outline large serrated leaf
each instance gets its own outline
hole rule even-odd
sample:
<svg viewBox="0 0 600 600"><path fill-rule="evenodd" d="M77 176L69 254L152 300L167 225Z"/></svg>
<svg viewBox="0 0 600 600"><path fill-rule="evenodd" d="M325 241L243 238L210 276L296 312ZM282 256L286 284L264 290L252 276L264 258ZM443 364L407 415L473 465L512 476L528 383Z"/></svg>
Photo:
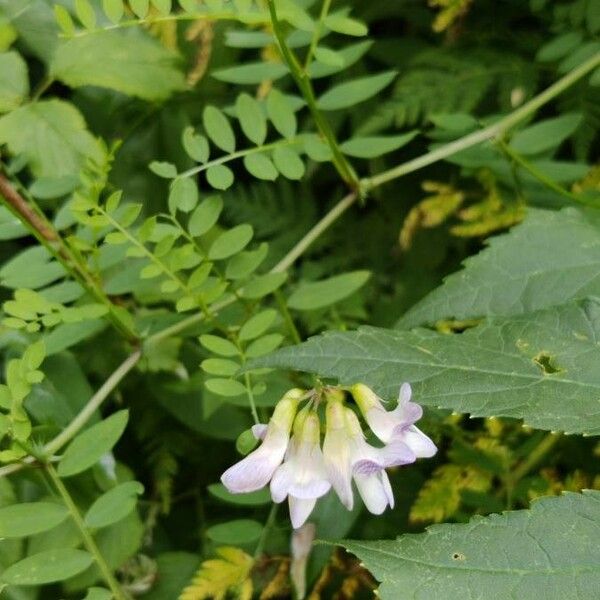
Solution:
<svg viewBox="0 0 600 600"><path fill-rule="evenodd" d="M185 89L186 85L183 73L175 66L176 56L154 40L147 36L122 35L116 32L104 31L92 35L73 38L58 47L51 64L52 75L72 87L93 85L112 89L147 100L165 100L175 91Z"/></svg>
<svg viewBox="0 0 600 600"><path fill-rule="evenodd" d="M530 510L515 511L483 518L477 517L467 524L448 524L432 526L423 534L405 535L396 540L342 542L343 546L358 557L382 584L378 595L384 600L415 600L425 598L452 600L479 598L487 600L504 600L511 598L522 600L591 600L597 598L600 587L600 491L585 490L583 494L570 493L558 498L545 498L534 502Z"/></svg>
<svg viewBox="0 0 600 600"><path fill-rule="evenodd" d="M526 220L507 234L492 238L488 248L466 262L463 270L448 277L442 286L433 291L404 315L398 325L408 328L423 324L432 324L440 320L453 318L461 320L489 315L510 315L519 314L565 303L571 299L600 294L600 215L571 208L560 211L531 210Z"/></svg>
<svg viewBox="0 0 600 600"><path fill-rule="evenodd" d="M521 418L530 426L570 433L600 434L600 372L597 366L600 360L600 304L594 301L584 301L580 304L567 305L518 317L493 319L461 334L449 335L426 330L402 331L366 327L354 332L331 332L296 346L283 348L270 356L253 362L251 367L278 366L313 372L338 379L343 383L366 382L385 398L396 397L400 385L406 381L412 383L417 402L481 416L501 416Z"/></svg>

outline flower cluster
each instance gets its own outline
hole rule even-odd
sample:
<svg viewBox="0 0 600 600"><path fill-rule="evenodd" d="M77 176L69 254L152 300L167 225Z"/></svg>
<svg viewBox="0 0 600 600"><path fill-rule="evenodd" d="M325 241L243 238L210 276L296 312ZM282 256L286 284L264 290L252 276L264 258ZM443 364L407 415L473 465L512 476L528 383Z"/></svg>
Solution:
<svg viewBox="0 0 600 600"><path fill-rule="evenodd" d="M368 510L379 515L389 506L393 509L394 499L386 469L415 462L416 458L433 456L438 451L432 440L413 424L422 417L422 408L411 401L411 387L406 383L401 386L397 407L390 411L386 410L382 401L367 385L357 384L348 388L359 411L372 431L383 445L377 448L367 442L357 413L347 404L344 391L337 388L327 388L320 393L295 389L289 390L278 403L268 425L254 425L253 434L263 442L259 447L224 473L221 480L231 493L243 493L255 491L269 484L273 501L279 503L288 498L292 526L297 529L304 524L318 500L333 488L346 508L352 510L354 502L353 481ZM321 397L325 400L325 434L321 449L321 423L318 410ZM304 407L300 407L302 400L309 400Z"/></svg>

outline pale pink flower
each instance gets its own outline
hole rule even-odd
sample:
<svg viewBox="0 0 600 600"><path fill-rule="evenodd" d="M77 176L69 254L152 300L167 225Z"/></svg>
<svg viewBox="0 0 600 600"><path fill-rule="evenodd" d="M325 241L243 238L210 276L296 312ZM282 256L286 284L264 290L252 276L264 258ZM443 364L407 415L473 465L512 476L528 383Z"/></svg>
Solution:
<svg viewBox="0 0 600 600"><path fill-rule="evenodd" d="M436 454L437 448L431 439L413 424L422 417L422 408L417 404L410 401L412 392L409 383L404 383L400 389L397 407L390 411L386 410L380 397L364 384L357 384L352 386L351 390L359 408L370 428L381 441L387 444L393 441L401 441L411 448L417 458L429 458Z"/></svg>
<svg viewBox="0 0 600 600"><path fill-rule="evenodd" d="M328 492L331 487L324 465L323 456L320 446L320 424L318 415L309 409L305 409L299 413L294 424L294 432L283 464L277 468L271 480L270 488L273 501L280 504L287 496L289 505L291 521L294 528L298 528L302 526L314 508L317 500Z"/></svg>

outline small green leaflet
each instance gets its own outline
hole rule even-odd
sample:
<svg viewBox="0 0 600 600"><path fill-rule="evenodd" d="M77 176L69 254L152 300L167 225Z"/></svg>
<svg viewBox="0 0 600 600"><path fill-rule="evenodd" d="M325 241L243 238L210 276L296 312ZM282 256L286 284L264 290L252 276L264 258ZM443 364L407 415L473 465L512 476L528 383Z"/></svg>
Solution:
<svg viewBox="0 0 600 600"><path fill-rule="evenodd" d="M460 319L478 318L484 315L505 315L520 314L567 302L572 299L600 294L600 218L596 213L569 208L558 212L530 208L525 221L506 234L491 238L489 246L477 255L466 260L463 270L446 278L443 284L410 309L399 322L400 327L409 328L446 319Z"/></svg>
<svg viewBox="0 0 600 600"><path fill-rule="evenodd" d="M115 24L119 23L123 16L124 12L124 7L123 0L102 0L103 9L108 18L111 22Z"/></svg>
<svg viewBox="0 0 600 600"><path fill-rule="evenodd" d="M144 488L141 483L134 481L129 481L118 485L97 498L87 512L84 519L87 526L93 528L102 528L117 522L127 516L130 512L134 510L137 500L137 495L143 494Z"/></svg>
<svg viewBox="0 0 600 600"><path fill-rule="evenodd" d="M28 94L29 90L28 72L26 63L18 53L13 51L0 53L0 113L11 111L19 106Z"/></svg>
<svg viewBox="0 0 600 600"><path fill-rule="evenodd" d="M278 145L273 152L273 162L278 171L287 178L291 180L300 180L305 172L305 165L297 152L288 146Z"/></svg>
<svg viewBox="0 0 600 600"><path fill-rule="evenodd" d="M369 271L355 271L331 277L328 279L316 282L309 282L301 283L299 287L292 293L288 300L288 306L293 309L302 311L319 309L332 305L346 298L354 293L366 283L370 276Z"/></svg>
<svg viewBox="0 0 600 600"><path fill-rule="evenodd" d="M342 11L330 14L325 18L324 23L326 27L333 31L347 35L361 37L368 34L367 26L361 22L346 16Z"/></svg>
<svg viewBox="0 0 600 600"><path fill-rule="evenodd" d="M251 225L247 224L241 224L223 233L215 239L210 248L208 254L209 259L214 260L221 260L229 257L243 250L251 240L253 236L253 229Z"/></svg>
<svg viewBox="0 0 600 600"><path fill-rule="evenodd" d="M182 136L182 144L186 152L194 161L204 163L208 160L210 152L208 141L205 136L196 134L193 127L189 126L184 129Z"/></svg>
<svg viewBox="0 0 600 600"><path fill-rule="evenodd" d="M219 109L213 106L208 106L204 109L203 116L203 122L206 133L213 143L225 152L230 153L235 152L235 137L229 121L223 112Z"/></svg>
<svg viewBox="0 0 600 600"><path fill-rule="evenodd" d="M0 582L12 585L42 585L67 579L74 576L88 568L93 563L93 557L88 553L81 550L67 548L43 551L28 557L8 567L0 576Z"/></svg>
<svg viewBox="0 0 600 600"><path fill-rule="evenodd" d="M256 521L247 519L239 519L216 525L208 528L206 532L207 537L218 544L233 544L238 545L251 543L259 538L263 528L262 524Z"/></svg>
<svg viewBox="0 0 600 600"><path fill-rule="evenodd" d="M267 80L275 80L279 79L288 73L287 67L283 63L267 62L257 62L255 63L249 63L239 66L223 68L212 72L211 74L214 78L228 83L237 84L255 85Z"/></svg>
<svg viewBox="0 0 600 600"><path fill-rule="evenodd" d="M222 483L210 484L207 488L210 494L226 503L240 505L253 506L257 506L271 503L271 497L268 489L262 489L255 492L240 494L231 494Z"/></svg>
<svg viewBox="0 0 600 600"><path fill-rule="evenodd" d="M249 154L243 158L243 164L249 173L258 179L270 181L277 179L279 173L269 158L263 153L258 153L254 154Z"/></svg>
<svg viewBox="0 0 600 600"><path fill-rule="evenodd" d="M266 139L267 131L267 122L261 105L252 97L248 94L243 93L238 96L236 103L236 113L242 130L248 139L258 145L262 145Z"/></svg>
<svg viewBox="0 0 600 600"><path fill-rule="evenodd" d="M199 197L198 189L193 179L188 177L182 177L174 180L171 185L168 201L169 210L171 214L175 214L179 210L187 213L192 211L197 205Z"/></svg>
<svg viewBox="0 0 600 600"><path fill-rule="evenodd" d="M226 190L234 183L234 175L230 168L222 164L218 164L210 167L206 170L206 178L209 184L212 187L219 190Z"/></svg>
<svg viewBox="0 0 600 600"><path fill-rule="evenodd" d="M189 222L188 229L190 234L195 237L202 235L211 229L216 223L223 208L223 202L220 196L213 195L202 201L192 214Z"/></svg>
<svg viewBox="0 0 600 600"><path fill-rule="evenodd" d="M354 332L330 332L299 345L280 349L269 357L251 362L250 367L281 367L318 373L322 376L336 378L343 384L365 382L386 399L396 398L400 385L406 381L412 384L416 402L479 416L503 416L523 419L526 425L548 430L595 435L600 434L600 347L597 342L600 337L600 304L591 300L516 317L492 319L461 334L449 335L426 330L402 331L366 327Z"/></svg>
<svg viewBox="0 0 600 600"><path fill-rule="evenodd" d="M90 427L74 438L67 448L58 466L58 473L60 477L69 477L91 468L105 454L111 450L123 433L127 424L128 416L128 410L121 410L104 420Z"/></svg>
<svg viewBox="0 0 600 600"><path fill-rule="evenodd" d="M240 341L246 341L254 339L264 333L274 322L278 314L276 310L272 309L266 309L252 317L242 326L239 332L239 336Z"/></svg>
<svg viewBox="0 0 600 600"><path fill-rule="evenodd" d="M600 588L600 491L586 490L581 494L566 492L561 497L543 498L533 502L531 509L495 514L488 517L475 517L467 524L445 524L429 527L425 533L404 535L396 540L364 541L347 541L340 544L356 555L382 584L377 593L384 600L414 600L421 598L460 600L467 598L538 600L595 599Z"/></svg>
<svg viewBox="0 0 600 600"><path fill-rule="evenodd" d="M321 110L336 110L348 108L371 98L377 94L391 83L396 76L396 71L390 71L353 80L339 84L331 88L318 98L317 105Z"/></svg>
<svg viewBox="0 0 600 600"><path fill-rule="evenodd" d="M529 155L538 154L550 150L556 149L561 143L572 135L582 122L583 118L581 114L573 113L567 113L555 118L548 119L540 121L516 133L513 137L510 144L512 149L521 154Z"/></svg>
<svg viewBox="0 0 600 600"><path fill-rule="evenodd" d="M297 124L297 120L289 100L280 92L276 89L272 89L267 98L267 113L275 128L283 137L290 138L296 136Z"/></svg>
<svg viewBox="0 0 600 600"><path fill-rule="evenodd" d="M90 4L89 0L75 0L75 11L80 21L86 29L94 29L96 24L96 16L94 8Z"/></svg>
<svg viewBox="0 0 600 600"><path fill-rule="evenodd" d="M52 502L32 502L26 503L16 504L0 508L0 539L5 538L20 538L36 534L51 529L61 523L67 518L69 513L63 505Z"/></svg>
<svg viewBox="0 0 600 600"><path fill-rule="evenodd" d="M376 136L358 137L352 138L341 144L340 148L344 154L352 157L369 159L374 158L398 149L407 144L420 133L417 131L412 131L405 134L394 136Z"/></svg>
<svg viewBox="0 0 600 600"><path fill-rule="evenodd" d="M287 278L287 272L274 272L261 275L256 277L246 284L244 286L241 291L241 296L250 299L256 299L261 298L271 293L280 287L284 283Z"/></svg>

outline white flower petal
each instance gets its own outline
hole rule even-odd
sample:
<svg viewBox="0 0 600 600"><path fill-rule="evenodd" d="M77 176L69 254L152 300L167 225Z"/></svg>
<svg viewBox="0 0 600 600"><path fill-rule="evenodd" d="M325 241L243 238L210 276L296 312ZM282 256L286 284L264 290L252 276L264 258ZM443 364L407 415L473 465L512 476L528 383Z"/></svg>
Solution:
<svg viewBox="0 0 600 600"><path fill-rule="evenodd" d="M368 510L373 514L379 515L383 513L388 505L393 505L393 495L389 484L389 480L385 471L379 471L378 473L369 475L355 474L354 478L359 492Z"/></svg>
<svg viewBox="0 0 600 600"><path fill-rule="evenodd" d="M275 470L281 463L285 454L288 443L288 434L276 427L271 427L268 432L263 443L255 450L243 459L225 471L220 480L231 493L245 493L255 491L265 486L271 478Z"/></svg>
<svg viewBox="0 0 600 600"><path fill-rule="evenodd" d="M256 439L260 440L264 440L265 437L268 429L268 425L266 424L259 424L252 425L251 430L253 435Z"/></svg>
<svg viewBox="0 0 600 600"><path fill-rule="evenodd" d="M293 481L294 474L293 471L293 464L286 462L277 468L271 480L270 489L272 500L276 503L281 503L287 496Z"/></svg>
<svg viewBox="0 0 600 600"><path fill-rule="evenodd" d="M316 498L306 499L300 499L290 495L288 499L289 503L290 517L294 529L298 529L304 524L314 508L316 503Z"/></svg>
<svg viewBox="0 0 600 600"><path fill-rule="evenodd" d="M325 437L323 448L323 456L328 478L341 501L348 510L352 510L353 506L353 495L351 481L352 474L350 457L349 436L348 432L344 429L336 429L334 430L328 430Z"/></svg>
<svg viewBox="0 0 600 600"><path fill-rule="evenodd" d="M412 450L417 458L429 458L435 455L437 451L437 447L430 438L415 426L413 425L406 428L401 428L397 429L393 437L402 441Z"/></svg>

